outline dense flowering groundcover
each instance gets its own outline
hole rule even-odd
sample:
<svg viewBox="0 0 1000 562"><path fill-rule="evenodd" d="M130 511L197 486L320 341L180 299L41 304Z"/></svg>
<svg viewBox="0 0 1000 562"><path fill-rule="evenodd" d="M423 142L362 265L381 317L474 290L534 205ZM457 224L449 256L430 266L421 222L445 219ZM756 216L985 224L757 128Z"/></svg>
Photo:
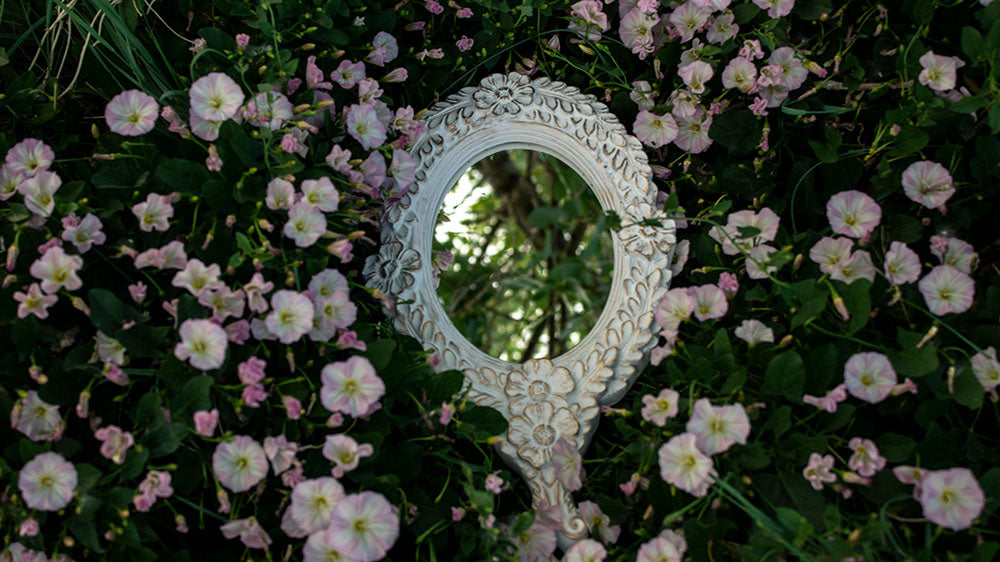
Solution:
<svg viewBox="0 0 1000 562"><path fill-rule="evenodd" d="M497 2L236 1L153 3L55 1L2 6L0 226L6 271L0 291L0 406L11 422L0 431L0 501L4 556L17 560L73 559L546 560L556 549L551 510L532 511L526 486L491 451L507 425L498 413L463 400L461 373L433 374L435 358L392 330L382 311L394 303L363 284L363 258L377 251L378 218L413 181L414 163L405 150L421 134L420 112L438 98L500 70L550 76L601 98L646 146L664 209L681 225L672 289L656 311L661 338L651 365L619 407L610 409L584 458L561 441L553 451L565 485L574 490L592 535L566 553L564 560L993 559L1000 548L1000 411L997 406L1000 287L995 229L1000 163L1000 4L966 0L835 4L828 0Z"/></svg>

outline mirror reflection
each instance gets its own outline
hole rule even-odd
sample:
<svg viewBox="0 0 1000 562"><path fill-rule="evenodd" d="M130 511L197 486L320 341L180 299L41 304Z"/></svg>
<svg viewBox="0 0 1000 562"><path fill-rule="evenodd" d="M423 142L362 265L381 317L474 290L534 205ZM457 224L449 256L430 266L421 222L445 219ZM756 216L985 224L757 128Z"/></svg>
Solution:
<svg viewBox="0 0 1000 562"><path fill-rule="evenodd" d="M438 280L438 295L451 320L467 339L489 355L511 362L522 362L531 358L553 358L566 352L583 339L599 318L611 286L613 263L612 239L600 205L591 189L573 169L555 157L541 152L517 149L498 152L472 165L446 196L435 230L433 267Z"/></svg>

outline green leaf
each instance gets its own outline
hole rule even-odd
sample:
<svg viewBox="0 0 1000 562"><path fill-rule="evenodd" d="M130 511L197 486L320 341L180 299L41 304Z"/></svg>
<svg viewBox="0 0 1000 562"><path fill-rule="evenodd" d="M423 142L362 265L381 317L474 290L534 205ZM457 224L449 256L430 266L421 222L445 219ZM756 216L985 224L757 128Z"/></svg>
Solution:
<svg viewBox="0 0 1000 562"><path fill-rule="evenodd" d="M726 147L733 155L740 155L747 154L756 149L762 133L762 125L749 109L723 113L715 118L709 131L709 137Z"/></svg>
<svg viewBox="0 0 1000 562"><path fill-rule="evenodd" d="M395 341L388 339L381 339L367 344L367 348L365 355L369 358L376 370L381 370L388 366L392 358L393 352L396 346Z"/></svg>
<svg viewBox="0 0 1000 562"><path fill-rule="evenodd" d="M841 292L846 306L851 316L847 329L847 335L852 335L862 328L869 320L869 316L871 312L871 301L870 292L871 282L865 279L859 279L844 288Z"/></svg>
<svg viewBox="0 0 1000 562"><path fill-rule="evenodd" d="M954 397L956 402L973 410L978 410L982 405L985 393L982 386L972 372L967 363L963 363L956 373L954 384Z"/></svg>
<svg viewBox="0 0 1000 562"><path fill-rule="evenodd" d="M986 51L986 47L985 42L980 32L976 29L970 26L965 26L962 31L961 40L962 50L974 64L977 59L985 57Z"/></svg>
<svg viewBox="0 0 1000 562"><path fill-rule="evenodd" d="M824 15L829 14L833 11L833 7L832 0L800 0L795 5L793 10L794 14L800 18L811 21L818 20Z"/></svg>
<svg viewBox="0 0 1000 562"><path fill-rule="evenodd" d="M170 158L156 170L156 176L168 186L173 189L182 193L198 193L203 183L208 180L208 174L203 163L177 158Z"/></svg>
<svg viewBox="0 0 1000 562"><path fill-rule="evenodd" d="M461 414L460 420L464 423L470 424L482 432L487 436L494 436L502 434L507 430L508 422L499 411L492 408L481 406L473 406Z"/></svg>
<svg viewBox="0 0 1000 562"><path fill-rule="evenodd" d="M232 183L226 180L217 179L206 182L202 185L201 194L207 204L212 207L220 211L225 211L230 210L234 207L232 188Z"/></svg>
<svg viewBox="0 0 1000 562"><path fill-rule="evenodd" d="M462 371L452 370L432 375L429 383L427 389L428 400L435 405L440 402L449 400L459 392L464 382L464 376Z"/></svg>
<svg viewBox="0 0 1000 562"><path fill-rule="evenodd" d="M938 368L938 359L936 353L936 348L933 341L927 343L921 348L917 350L916 345L922 338L921 334L910 332L898 327L897 337L901 350L892 351L888 354L891 364L898 375L902 377L922 377Z"/></svg>
<svg viewBox="0 0 1000 562"><path fill-rule="evenodd" d="M210 390L215 380L211 377L206 375L199 375L186 382L182 387L178 395L171 403L171 409L176 412L186 413L192 415L199 410L208 410L211 406Z"/></svg>
<svg viewBox="0 0 1000 562"><path fill-rule="evenodd" d="M550 226L567 220L565 211L561 208L557 207L539 206L532 210L528 218L529 224L535 228L544 229Z"/></svg>
<svg viewBox="0 0 1000 562"><path fill-rule="evenodd" d="M917 127L909 126L904 126L896 137L893 148L890 152L890 156L899 156L911 154L924 148L929 142L929 135Z"/></svg>
<svg viewBox="0 0 1000 562"><path fill-rule="evenodd" d="M890 432L882 435L876 441L879 451L890 463L901 463L907 461L916 445L916 441L913 439L904 435Z"/></svg>
<svg viewBox="0 0 1000 562"><path fill-rule="evenodd" d="M92 518L80 516L78 517L70 517L67 522L67 527L80 542L89 549L98 553L102 553L105 551L100 543L96 529L96 521Z"/></svg>
<svg viewBox="0 0 1000 562"><path fill-rule="evenodd" d="M178 422L171 422L149 433L144 441L150 452L150 457L155 459L172 453L179 447L182 440L188 435L189 431L187 427L182 423Z"/></svg>
<svg viewBox="0 0 1000 562"><path fill-rule="evenodd" d="M140 324L146 320L137 310L119 299L110 291L103 289L93 289L88 292L88 304L91 310L91 320L98 329L112 338L125 322L133 321Z"/></svg>
<svg viewBox="0 0 1000 562"><path fill-rule="evenodd" d="M996 135L996 134L1000 133L1000 103L994 103L989 113L988 117L988 121L992 134Z"/></svg>
<svg viewBox="0 0 1000 562"><path fill-rule="evenodd" d="M805 379L805 371L802 358L796 351L790 350L777 355L771 360L766 370L761 391L764 395L777 396L783 396L796 403L801 401Z"/></svg>
<svg viewBox="0 0 1000 562"><path fill-rule="evenodd" d="M825 145L809 138L808 143L819 160L825 163L834 163L838 161L838 157L835 149L832 149Z"/></svg>
<svg viewBox="0 0 1000 562"><path fill-rule="evenodd" d="M988 104L988 99L982 95L965 97L953 103L949 107L950 110L957 113L966 114L977 111Z"/></svg>

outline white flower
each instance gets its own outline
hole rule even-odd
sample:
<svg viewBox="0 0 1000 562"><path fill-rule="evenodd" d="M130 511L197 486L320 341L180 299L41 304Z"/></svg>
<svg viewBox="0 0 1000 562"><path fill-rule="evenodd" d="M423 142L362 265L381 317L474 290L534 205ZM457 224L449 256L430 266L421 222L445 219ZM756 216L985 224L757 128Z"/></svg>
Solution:
<svg viewBox="0 0 1000 562"><path fill-rule="evenodd" d="M330 517L334 507L345 495L343 486L335 479L331 477L321 477L315 479L302 481L296 484L292 492L289 510L290 516L297 525L302 537L325 529L329 526Z"/></svg>
<svg viewBox="0 0 1000 562"><path fill-rule="evenodd" d="M18 189L24 197L25 204L32 213L44 217L50 216L54 209L54 195L61 185L62 180L55 172L45 171L40 171L32 177L23 180Z"/></svg>
<svg viewBox="0 0 1000 562"><path fill-rule="evenodd" d="M175 348L174 353L177 358L183 360L188 360L193 367L206 371L219 368L224 362L228 345L228 338L224 329L211 321L202 319L188 319L183 322L179 331L181 341Z"/></svg>
<svg viewBox="0 0 1000 562"><path fill-rule="evenodd" d="M272 311L265 319L267 329L283 343L288 344L297 341L313 328L314 305L307 297L294 291L282 290L274 293L271 298Z"/></svg>
<svg viewBox="0 0 1000 562"><path fill-rule="evenodd" d="M728 406L714 407L706 397L695 401L693 414L686 426L686 431L696 436L696 444L701 451L709 455L725 452L735 443L745 444L750 431L750 423L744 407L738 403Z"/></svg>
<svg viewBox="0 0 1000 562"><path fill-rule="evenodd" d="M284 235L292 239L298 247L303 248L311 246L326 232L327 222L321 211L306 200L302 200L292 205L288 213L288 220L285 224L283 231Z"/></svg>
<svg viewBox="0 0 1000 562"><path fill-rule="evenodd" d="M762 342L774 342L774 337L773 330L760 321L751 319L747 319L742 321L741 325L735 329L734 334L737 338L744 340L750 347Z"/></svg>
<svg viewBox="0 0 1000 562"><path fill-rule="evenodd" d="M77 271L84 265L81 256L67 255L60 246L52 246L46 250L44 255L33 262L29 269L29 273L41 282L41 289L45 292L51 294L56 293L59 289L64 288L69 291L73 291L82 287L82 281L77 275Z"/></svg>
<svg viewBox="0 0 1000 562"><path fill-rule="evenodd" d="M661 477L667 482L697 497L705 496L716 475L712 459L699 450L696 444L696 436L690 433L684 433L673 437L659 449L658 455Z"/></svg>
<svg viewBox="0 0 1000 562"><path fill-rule="evenodd" d="M238 84L228 76L220 72L213 72L196 80L189 89L190 105L192 113L205 120L216 121L223 121L234 116L244 101L245 97Z"/></svg>
<svg viewBox="0 0 1000 562"><path fill-rule="evenodd" d="M211 290L220 289L225 286L223 282L219 280L221 270L219 264L212 264L207 266L197 258L193 258L186 263L183 269L176 274L173 278L171 284L176 287L185 288L195 296L200 296L204 291Z"/></svg>
<svg viewBox="0 0 1000 562"><path fill-rule="evenodd" d="M268 464L264 451L256 441L247 436L238 435L234 437L232 441L220 443L213 454L212 461L213 470L221 485L234 492L242 492L250 489L262 480L267 474Z"/></svg>
<svg viewBox="0 0 1000 562"><path fill-rule="evenodd" d="M52 452L45 452L37 455L21 469L18 479L18 485L25 503L29 508L44 511L55 511L65 508L73 498L73 493L77 485L78 476L74 465L66 460L59 454Z"/></svg>
<svg viewBox="0 0 1000 562"><path fill-rule="evenodd" d="M302 182L301 187L303 198L302 200L324 212L335 212L338 208L340 199L339 194L329 178L323 177L318 180L306 180Z"/></svg>

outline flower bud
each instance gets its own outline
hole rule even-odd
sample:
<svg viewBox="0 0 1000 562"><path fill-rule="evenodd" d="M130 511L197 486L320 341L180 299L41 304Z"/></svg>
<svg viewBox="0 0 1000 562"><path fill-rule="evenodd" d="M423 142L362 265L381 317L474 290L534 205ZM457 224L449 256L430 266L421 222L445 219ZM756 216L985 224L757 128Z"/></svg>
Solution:
<svg viewBox="0 0 1000 562"><path fill-rule="evenodd" d="M842 319L846 322L850 320L850 315L843 298L838 295L834 297L833 302L835 308L837 312L841 315Z"/></svg>
<svg viewBox="0 0 1000 562"><path fill-rule="evenodd" d="M784 348L789 347L794 339L793 334L788 334L782 338L779 343L779 347Z"/></svg>
<svg viewBox="0 0 1000 562"><path fill-rule="evenodd" d="M931 339L938 333L938 329L937 325L933 325L925 334L916 346L917 350L921 348Z"/></svg>

